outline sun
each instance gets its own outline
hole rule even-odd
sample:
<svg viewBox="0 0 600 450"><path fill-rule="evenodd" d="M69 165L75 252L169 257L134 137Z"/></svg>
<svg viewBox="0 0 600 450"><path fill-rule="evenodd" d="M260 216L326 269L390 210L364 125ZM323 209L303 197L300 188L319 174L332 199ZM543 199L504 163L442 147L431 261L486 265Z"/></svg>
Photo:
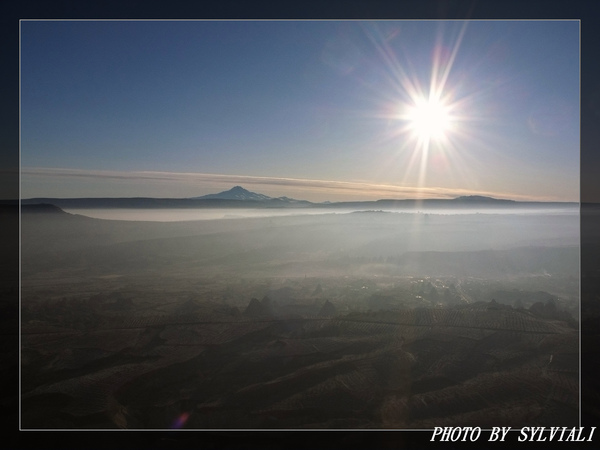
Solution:
<svg viewBox="0 0 600 450"><path fill-rule="evenodd" d="M409 124L409 127L419 140L424 141L438 140L443 139L451 128L452 119L450 109L443 101L433 98L423 98L415 100L414 105L408 108L408 112L405 116Z"/></svg>

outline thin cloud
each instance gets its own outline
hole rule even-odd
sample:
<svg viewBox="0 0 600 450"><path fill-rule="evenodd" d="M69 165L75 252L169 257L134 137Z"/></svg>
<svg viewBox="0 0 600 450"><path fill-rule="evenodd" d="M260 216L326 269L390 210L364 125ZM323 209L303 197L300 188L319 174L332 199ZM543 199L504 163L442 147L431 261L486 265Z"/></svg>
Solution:
<svg viewBox="0 0 600 450"><path fill-rule="evenodd" d="M63 178L79 178L83 180L121 180L130 183L140 182L163 181L173 182L183 185L211 188L220 184L250 186L255 189L261 187L265 189L281 187L288 191L296 191L297 198L301 198L303 193L317 195L323 199L337 197L358 200L364 199L369 200L381 198L452 198L465 195L482 195L500 198L509 198L519 200L534 200L533 198L514 194L483 191L477 192L461 189L451 189L439 187L411 187L363 182L324 180L220 174L149 171L111 171L55 168L21 168L22 177L48 177L55 180Z"/></svg>

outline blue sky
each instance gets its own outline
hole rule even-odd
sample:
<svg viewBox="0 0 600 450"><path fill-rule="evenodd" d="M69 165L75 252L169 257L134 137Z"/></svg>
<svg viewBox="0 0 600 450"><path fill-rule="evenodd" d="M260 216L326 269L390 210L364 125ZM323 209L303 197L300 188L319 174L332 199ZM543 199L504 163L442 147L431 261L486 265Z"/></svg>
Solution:
<svg viewBox="0 0 600 450"><path fill-rule="evenodd" d="M472 194L518 199L577 201L579 197L579 21L149 21L21 21L21 197L192 197L227 189L237 184L260 193L319 201L386 198L447 197ZM418 99L428 98L433 90L439 93L451 124L439 138L415 134L412 119L406 113Z"/></svg>

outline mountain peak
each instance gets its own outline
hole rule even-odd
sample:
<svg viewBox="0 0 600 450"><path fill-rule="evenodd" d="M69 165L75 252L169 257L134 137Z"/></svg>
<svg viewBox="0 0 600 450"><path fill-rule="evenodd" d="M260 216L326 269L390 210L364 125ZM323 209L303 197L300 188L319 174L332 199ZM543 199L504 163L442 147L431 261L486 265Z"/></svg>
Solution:
<svg viewBox="0 0 600 450"><path fill-rule="evenodd" d="M195 198L202 199L216 199L239 200L243 200L264 201L272 198L265 195L252 192L249 191L240 186L235 186L228 191L224 191L216 194L211 194Z"/></svg>

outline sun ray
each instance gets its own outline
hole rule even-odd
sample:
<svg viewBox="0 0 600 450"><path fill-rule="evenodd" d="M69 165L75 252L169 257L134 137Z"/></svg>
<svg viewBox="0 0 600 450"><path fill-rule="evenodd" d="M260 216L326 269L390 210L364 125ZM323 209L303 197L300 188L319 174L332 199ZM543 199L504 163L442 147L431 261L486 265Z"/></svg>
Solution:
<svg viewBox="0 0 600 450"><path fill-rule="evenodd" d="M481 189L477 174L485 169L481 163L490 159L480 157L484 154L498 158L499 149L494 144L490 118L490 104L486 102L490 93L508 80L498 78L493 85L469 84L469 77L465 78L464 65L468 60L463 57L461 51L468 28L469 22L457 23L455 29L441 23L431 42L430 60L417 59L406 49L401 24L391 38L376 23L362 24L363 30L378 59L374 64L381 64L384 84L377 85L364 81L376 96L376 107L371 111L362 110L359 114L369 119L378 118L385 124L384 132L374 135L370 144L377 148L384 146L390 149L388 157L382 163L377 175L388 183L414 187L426 197L437 188L448 187L455 189ZM480 61L471 61L469 67L477 66Z"/></svg>

